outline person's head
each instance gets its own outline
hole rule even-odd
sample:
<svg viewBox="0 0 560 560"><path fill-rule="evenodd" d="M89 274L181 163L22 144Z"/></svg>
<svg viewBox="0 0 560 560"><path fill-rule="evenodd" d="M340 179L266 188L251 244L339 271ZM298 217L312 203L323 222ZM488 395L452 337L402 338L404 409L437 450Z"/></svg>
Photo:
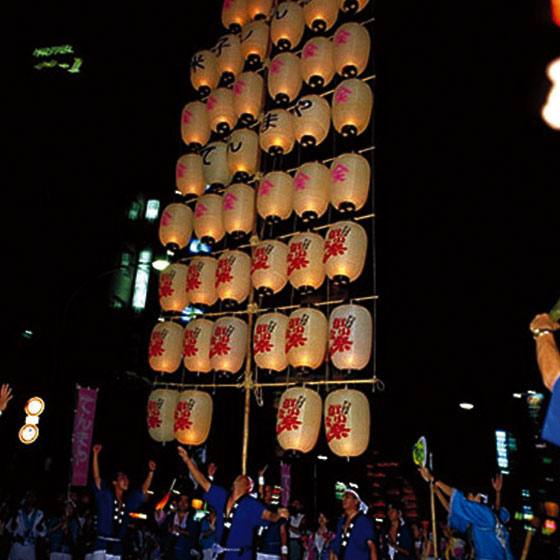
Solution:
<svg viewBox="0 0 560 560"><path fill-rule="evenodd" d="M25 495L23 500L22 503L22 509L27 512L32 511L37 501L37 496L34 490L29 490Z"/></svg>
<svg viewBox="0 0 560 560"><path fill-rule="evenodd" d="M357 493L351 490L346 490L343 495L342 500L342 506L344 511L348 513L353 512L359 510L361 501Z"/></svg>
<svg viewBox="0 0 560 560"><path fill-rule="evenodd" d="M295 514L302 512L303 508L303 506L302 502L298 499L293 499L290 504L290 510Z"/></svg>
<svg viewBox="0 0 560 560"><path fill-rule="evenodd" d="M396 504L389 504L387 507L387 516L390 522L396 522L400 520L401 518L401 511L398 505Z"/></svg>
<svg viewBox="0 0 560 560"><path fill-rule="evenodd" d="M413 535L415 539L419 539L422 538L423 534L423 529L420 523L414 520L411 524L411 528Z"/></svg>
<svg viewBox="0 0 560 560"><path fill-rule="evenodd" d="M128 490L129 486L129 481L128 477L126 473L122 471L116 471L112 478L113 485L116 491L120 492L124 492Z"/></svg>
<svg viewBox="0 0 560 560"><path fill-rule="evenodd" d="M264 503L267 504L271 504L272 502L272 493L274 489L274 485L273 487L272 484L266 484L264 488Z"/></svg>
<svg viewBox="0 0 560 560"><path fill-rule="evenodd" d="M328 519L326 515L322 512L320 512L318 516L318 527L323 529L327 527L328 523Z"/></svg>
<svg viewBox="0 0 560 560"><path fill-rule="evenodd" d="M251 493L254 485L253 481L250 476L244 475L240 475L236 477L233 483L233 489L236 493L241 495Z"/></svg>
<svg viewBox="0 0 560 560"><path fill-rule="evenodd" d="M181 495L179 499L177 507L178 511L182 512L186 512L189 510L190 506L190 501L188 496L186 495Z"/></svg>
<svg viewBox="0 0 560 560"><path fill-rule="evenodd" d="M64 511L66 516L70 517L73 516L75 509L75 505L73 501L72 500L68 500L65 505L65 509Z"/></svg>

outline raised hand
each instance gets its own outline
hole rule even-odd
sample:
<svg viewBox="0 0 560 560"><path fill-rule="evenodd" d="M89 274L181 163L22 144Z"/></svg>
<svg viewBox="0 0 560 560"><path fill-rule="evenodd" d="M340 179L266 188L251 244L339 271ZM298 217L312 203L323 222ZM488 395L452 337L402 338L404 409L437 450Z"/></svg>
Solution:
<svg viewBox="0 0 560 560"><path fill-rule="evenodd" d="M148 464L149 469L152 473L153 472L156 470L156 463L152 460L150 460Z"/></svg>
<svg viewBox="0 0 560 560"><path fill-rule="evenodd" d="M189 458L187 451L182 447L180 446L178 446L178 453L182 460L186 462Z"/></svg>
<svg viewBox="0 0 560 560"><path fill-rule="evenodd" d="M426 482L433 482L434 478L432 474L427 467L418 467L419 472Z"/></svg>
<svg viewBox="0 0 560 560"><path fill-rule="evenodd" d="M492 485L495 491L497 492L501 492L503 484L503 476L501 472L496 475L496 477L492 479Z"/></svg>
<svg viewBox="0 0 560 560"><path fill-rule="evenodd" d="M259 477L265 476L264 475L268 467L268 464L267 464L260 470L259 471Z"/></svg>
<svg viewBox="0 0 560 560"><path fill-rule="evenodd" d="M97 444L93 446L93 451L94 455L98 455L101 451L102 449L102 445L98 444Z"/></svg>
<svg viewBox="0 0 560 560"><path fill-rule="evenodd" d="M11 387L7 384L3 384L0 388L0 411L4 411L7 407L9 401L13 398L12 391Z"/></svg>

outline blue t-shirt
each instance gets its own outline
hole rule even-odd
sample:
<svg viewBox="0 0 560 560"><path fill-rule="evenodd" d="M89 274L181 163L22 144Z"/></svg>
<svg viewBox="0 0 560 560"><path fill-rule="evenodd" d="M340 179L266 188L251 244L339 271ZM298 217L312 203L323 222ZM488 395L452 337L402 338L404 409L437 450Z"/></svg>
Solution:
<svg viewBox="0 0 560 560"><path fill-rule="evenodd" d="M542 432L542 439L551 443L557 446L560 446L560 376L555 382L552 389L552 394L549 405Z"/></svg>
<svg viewBox="0 0 560 560"><path fill-rule="evenodd" d="M369 560L371 556L370 548L367 541L376 542L376 534L373 520L362 513L358 513L354 519L354 524L344 556L344 560ZM341 545L345 516L342 516L338 522L336 535L333 543L332 548L336 555L341 560Z"/></svg>
<svg viewBox="0 0 560 560"><path fill-rule="evenodd" d="M200 536L199 543L203 550L211 548L216 541L216 535L215 530L207 536L203 536L203 534L211 530L210 520L206 515L201 522Z"/></svg>
<svg viewBox="0 0 560 560"><path fill-rule="evenodd" d="M71 553L76 545L79 531L79 526L78 522L75 518L71 518L68 522L68 528L66 533L60 528L54 531L51 530L62 521L60 517L54 517L48 522L47 526L49 533L50 552Z"/></svg>
<svg viewBox="0 0 560 560"><path fill-rule="evenodd" d="M287 521L283 519L274 523L264 524L262 522L264 533L262 544L259 551L266 554L281 555L281 529L282 525L286 525Z"/></svg>

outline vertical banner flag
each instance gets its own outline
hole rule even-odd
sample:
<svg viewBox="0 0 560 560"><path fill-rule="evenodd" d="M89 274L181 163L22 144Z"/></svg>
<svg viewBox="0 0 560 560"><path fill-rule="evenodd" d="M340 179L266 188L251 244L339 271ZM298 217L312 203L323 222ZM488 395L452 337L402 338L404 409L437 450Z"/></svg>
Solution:
<svg viewBox="0 0 560 560"><path fill-rule="evenodd" d="M78 395L75 413L72 441L72 477L71 484L74 486L86 486L88 475L90 451L91 447L96 405L97 393L98 389L93 389L78 387Z"/></svg>
<svg viewBox="0 0 560 560"><path fill-rule="evenodd" d="M290 501L291 481L291 469L290 465L285 463L281 462L281 489L282 487L281 503L282 507L288 507Z"/></svg>

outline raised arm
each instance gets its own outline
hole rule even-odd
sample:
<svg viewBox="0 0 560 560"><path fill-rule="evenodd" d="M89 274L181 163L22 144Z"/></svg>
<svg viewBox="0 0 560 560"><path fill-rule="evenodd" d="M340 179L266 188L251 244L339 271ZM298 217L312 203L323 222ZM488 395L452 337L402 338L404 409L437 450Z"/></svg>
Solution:
<svg viewBox="0 0 560 560"><path fill-rule="evenodd" d="M530 325L530 329L534 336L536 343L537 361L543 382L548 389L552 390L553 386L560 375L560 354L552 333L560 328L560 324L552 320L548 314L539 314L533 320Z"/></svg>
<svg viewBox="0 0 560 560"><path fill-rule="evenodd" d="M277 512L274 512L270 510L264 510L262 514L262 519L270 522L274 523L278 521L283 518L285 519L289 519L289 513L288 509L284 508L279 508Z"/></svg>
<svg viewBox="0 0 560 560"><path fill-rule="evenodd" d="M148 462L149 470L149 471L145 480L142 486L142 490L144 494L146 496L151 485L155 469L156 469L156 463L152 460Z"/></svg>
<svg viewBox="0 0 560 560"><path fill-rule="evenodd" d="M187 466L190 472L196 481L202 488L206 492L208 491L211 485L210 481L203 475L197 467L192 461L183 447L178 446L178 451L180 456Z"/></svg>
<svg viewBox="0 0 560 560"><path fill-rule="evenodd" d="M0 388L0 414L7 408L8 402L13 398L11 387L7 384L3 384Z"/></svg>
<svg viewBox="0 0 560 560"><path fill-rule="evenodd" d="M439 489L444 495L451 496L454 490L454 488L446 484L439 480L436 481L433 475L428 468L424 467L419 467L418 470L423 478L427 482L434 485L434 489Z"/></svg>
<svg viewBox="0 0 560 560"><path fill-rule="evenodd" d="M503 484L503 477L501 472L496 475L496 477L492 479L492 485L495 491L495 500L494 509L498 515L500 510L501 504L501 492Z"/></svg>
<svg viewBox="0 0 560 560"><path fill-rule="evenodd" d="M98 444L93 446L93 463L92 467L93 471L94 482L98 490L102 489L101 488L101 479L99 465L99 461L98 456L102 449L101 445Z"/></svg>
<svg viewBox="0 0 560 560"><path fill-rule="evenodd" d="M446 511L449 511L449 501L443 493L439 488L439 487L434 485L434 490L435 494L442 505Z"/></svg>

